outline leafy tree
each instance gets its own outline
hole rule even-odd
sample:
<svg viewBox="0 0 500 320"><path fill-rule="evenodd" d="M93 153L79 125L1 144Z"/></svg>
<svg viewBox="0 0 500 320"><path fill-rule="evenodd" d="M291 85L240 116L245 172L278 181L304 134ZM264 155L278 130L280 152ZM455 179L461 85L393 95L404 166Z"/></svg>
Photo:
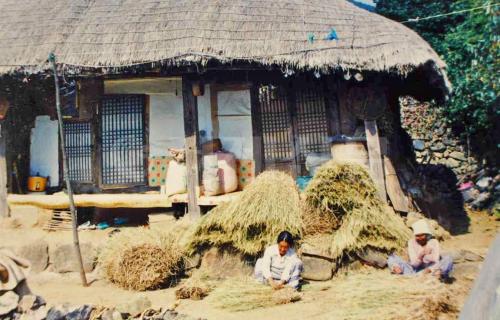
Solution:
<svg viewBox="0 0 500 320"><path fill-rule="evenodd" d="M445 108L448 121L459 133L476 139L474 145L479 148L478 152L482 154L489 152L490 160L497 161L500 148L500 137L499 82L500 20L499 16L500 6L494 5L491 1L477 0L466 0L450 1L444 0L432 2L419 0L378 0L377 5L377 12L397 21L401 21L482 7L486 7L471 11L425 20L409 21L405 24L416 31L433 46L436 51L446 62L448 66L448 74L454 90L452 98Z"/></svg>

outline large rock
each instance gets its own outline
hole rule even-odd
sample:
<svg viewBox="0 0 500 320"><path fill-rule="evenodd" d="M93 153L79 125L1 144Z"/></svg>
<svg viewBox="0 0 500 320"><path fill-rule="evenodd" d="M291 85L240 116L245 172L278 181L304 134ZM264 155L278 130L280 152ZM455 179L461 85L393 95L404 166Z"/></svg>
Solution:
<svg viewBox="0 0 500 320"><path fill-rule="evenodd" d="M123 314L128 314L134 317L140 314L145 310L151 307L152 305L151 301L145 296L140 296L127 303L122 304L116 307L116 310Z"/></svg>
<svg viewBox="0 0 500 320"><path fill-rule="evenodd" d="M317 257L302 255L302 261L304 265L304 270L302 274L302 277L307 280L321 281L325 281L330 280L333 276L333 265L330 261Z"/></svg>
<svg viewBox="0 0 500 320"><path fill-rule="evenodd" d="M460 166L460 162L452 158L449 158L444 161L444 163L445 165L451 168L456 168Z"/></svg>
<svg viewBox="0 0 500 320"><path fill-rule="evenodd" d="M11 318L9 314L16 309L19 301L19 296L13 291L8 291L4 293L3 292L0 296L0 319L9 319Z"/></svg>
<svg viewBox="0 0 500 320"><path fill-rule="evenodd" d="M419 140L418 138L418 140L414 140L413 142L413 146L415 150L419 151L423 151L425 148L425 142L423 140Z"/></svg>
<svg viewBox="0 0 500 320"><path fill-rule="evenodd" d="M475 200L480 194L480 193L477 189L471 188L463 191L462 190L462 195L464 202L469 203Z"/></svg>
<svg viewBox="0 0 500 320"><path fill-rule="evenodd" d="M443 253L443 255L448 255L452 257L454 263L457 264L467 262L478 262L483 261L483 257L471 251L461 249L463 250L457 250Z"/></svg>
<svg viewBox="0 0 500 320"><path fill-rule="evenodd" d="M32 310L33 310L37 309L47 304L46 303L45 301L41 296L31 295L32 294L23 296L19 302L18 307L18 311L22 313L27 313Z"/></svg>
<svg viewBox="0 0 500 320"><path fill-rule="evenodd" d="M482 209L486 207L489 203L491 199L491 194L487 192L486 192L479 194L479 195L471 204L472 208L477 209Z"/></svg>
<svg viewBox="0 0 500 320"><path fill-rule="evenodd" d="M441 152L445 150L446 148L446 147L443 143L439 142L438 143L431 145L430 148L433 152Z"/></svg>
<svg viewBox="0 0 500 320"><path fill-rule="evenodd" d="M184 266L185 270L190 270L196 268L198 268L201 264L201 256L199 253L195 253L195 254L188 257L184 259L185 261L185 262Z"/></svg>
<svg viewBox="0 0 500 320"><path fill-rule="evenodd" d="M467 159L464 153L462 152L454 151L450 153L449 156L450 157L457 160L462 161L466 161Z"/></svg>
<svg viewBox="0 0 500 320"><path fill-rule="evenodd" d="M18 247L14 250L16 254L23 258L27 259L31 264L31 271L38 273L46 269L49 262L48 244L44 239L39 239L28 244L24 245Z"/></svg>
<svg viewBox="0 0 500 320"><path fill-rule="evenodd" d="M123 320L123 318L120 312L114 309L106 309L101 316L101 320Z"/></svg>
<svg viewBox="0 0 500 320"><path fill-rule="evenodd" d="M364 263L377 268L385 268L387 265L387 255L369 248L357 253L358 256Z"/></svg>
<svg viewBox="0 0 500 320"><path fill-rule="evenodd" d="M73 244L64 244L53 247L50 247L49 250L50 261L52 264L55 271L60 273L73 272L79 272L79 266L78 261L76 257L74 249ZM81 243L80 246L82 256L83 264L85 272L90 272L94 269L96 262L96 251L94 247L91 243Z"/></svg>
<svg viewBox="0 0 500 320"><path fill-rule="evenodd" d="M241 255L237 253L227 252L221 251L216 248L212 248L203 254L200 269L207 272L215 279L224 279L229 277L244 276L248 276L253 274L253 266L247 263Z"/></svg>
<svg viewBox="0 0 500 320"><path fill-rule="evenodd" d="M480 179L476 182L476 185L479 189L483 191L489 188L490 185L493 180L493 178L489 177L484 177Z"/></svg>

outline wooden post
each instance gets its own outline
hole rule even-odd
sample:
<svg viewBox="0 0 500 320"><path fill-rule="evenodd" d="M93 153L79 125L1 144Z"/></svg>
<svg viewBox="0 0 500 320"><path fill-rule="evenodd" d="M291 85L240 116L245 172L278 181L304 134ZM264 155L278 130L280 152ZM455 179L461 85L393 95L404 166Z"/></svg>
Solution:
<svg viewBox="0 0 500 320"><path fill-rule="evenodd" d="M7 174L6 153L6 130L3 128L5 124L0 121L0 217L10 217L10 209L7 202Z"/></svg>
<svg viewBox="0 0 500 320"><path fill-rule="evenodd" d="M182 85L184 117L185 144L186 156L187 178L188 200L188 213L193 220L199 219L201 215L200 207L198 205L198 197L197 190L199 187L198 147L198 120L197 99L192 92L192 81L187 77L183 77L182 81Z"/></svg>
<svg viewBox="0 0 500 320"><path fill-rule="evenodd" d="M387 201L386 194L386 190L385 186L384 173L380 143L376 121L374 120L364 120L366 135L368 151L369 158L369 162L370 170L378 191L380 197L383 201Z"/></svg>
<svg viewBox="0 0 500 320"><path fill-rule="evenodd" d="M49 61L52 66L54 76L56 100L56 108L58 121L60 141L60 145L63 161L63 173L68 194L71 214L72 218L72 225L73 241L75 253L79 266L82 285L87 287L88 285L83 265L82 257L79 243L79 239L77 225L77 215L73 195L72 188L69 177L69 163L66 155L65 144L65 139L63 121L60 103L60 96L55 54L51 53L49 56Z"/></svg>
<svg viewBox="0 0 500 320"><path fill-rule="evenodd" d="M218 91L215 85L211 83L210 88L210 99L211 111L212 133L212 139L218 139L219 137L220 130L218 114Z"/></svg>

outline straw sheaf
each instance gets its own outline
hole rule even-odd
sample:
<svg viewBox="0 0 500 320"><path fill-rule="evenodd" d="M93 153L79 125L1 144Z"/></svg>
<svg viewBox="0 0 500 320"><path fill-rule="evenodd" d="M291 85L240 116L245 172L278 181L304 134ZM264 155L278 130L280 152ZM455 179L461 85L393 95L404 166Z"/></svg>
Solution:
<svg viewBox="0 0 500 320"><path fill-rule="evenodd" d="M22 1L0 0L0 73L15 71L22 67L43 70L49 53L54 51L60 64L84 67L120 67L155 62L178 65L194 62L204 64L213 59L223 63L250 62L302 70L321 70L327 72L337 68L373 71L395 72L403 75L428 62L435 66L432 70L441 77L445 64L424 40L414 32L398 23L359 8L343 0L279 0L275 1L253 0L98 0L26 0ZM332 28L336 30L339 39L330 41L324 39ZM307 36L312 32L315 36L315 41L310 43Z"/></svg>

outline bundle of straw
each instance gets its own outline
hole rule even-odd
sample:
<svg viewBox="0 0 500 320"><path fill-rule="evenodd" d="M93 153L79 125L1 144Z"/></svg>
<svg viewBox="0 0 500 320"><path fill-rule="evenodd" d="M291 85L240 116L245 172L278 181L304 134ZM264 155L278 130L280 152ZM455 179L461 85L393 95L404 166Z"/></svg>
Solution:
<svg viewBox="0 0 500 320"><path fill-rule="evenodd" d="M264 251L265 247L274 242L278 234L285 229L295 236L300 236L302 229L299 194L293 178L285 173L277 171L266 171L258 176L254 182L244 190L240 196L234 201L220 205L208 213L201 221L191 238L190 248L194 251L205 246L230 247L235 249L241 253L252 256L256 256Z"/></svg>
<svg viewBox="0 0 500 320"><path fill-rule="evenodd" d="M172 282L182 271L182 266L184 257L184 253L177 243L177 237L170 233L166 233L159 230L154 230L142 228L136 228L121 232L111 238L99 254L98 260L104 271L106 278L110 281L126 289L136 290L141 291L155 289L166 286Z"/></svg>
<svg viewBox="0 0 500 320"><path fill-rule="evenodd" d="M377 195L377 190L368 172L360 165L352 163L341 163L333 161L329 161L322 166L317 170L315 175L305 190L305 199L306 207L315 209L323 213L333 214L336 219L339 220L347 213L351 213L353 209L362 207L379 205L380 201Z"/></svg>
<svg viewBox="0 0 500 320"><path fill-rule="evenodd" d="M264 285L250 278L231 278L222 283L213 293L209 298L214 305L219 308L231 311L246 311L259 308L263 308L300 301L302 297L301 293L291 288L285 288L278 290L274 290L269 286Z"/></svg>
<svg viewBox="0 0 500 320"><path fill-rule="evenodd" d="M367 171L361 166L356 164L338 163L331 161L321 167L306 190L305 195L305 215L310 214L329 215L338 221L338 228L332 229L328 232L324 230L315 234L311 232L305 232L308 236L304 241L326 255L339 261L346 256L350 256L369 248L382 252L391 252L403 248L411 235L410 231L405 224L402 218L390 211L388 207L378 198L375 186Z"/></svg>

